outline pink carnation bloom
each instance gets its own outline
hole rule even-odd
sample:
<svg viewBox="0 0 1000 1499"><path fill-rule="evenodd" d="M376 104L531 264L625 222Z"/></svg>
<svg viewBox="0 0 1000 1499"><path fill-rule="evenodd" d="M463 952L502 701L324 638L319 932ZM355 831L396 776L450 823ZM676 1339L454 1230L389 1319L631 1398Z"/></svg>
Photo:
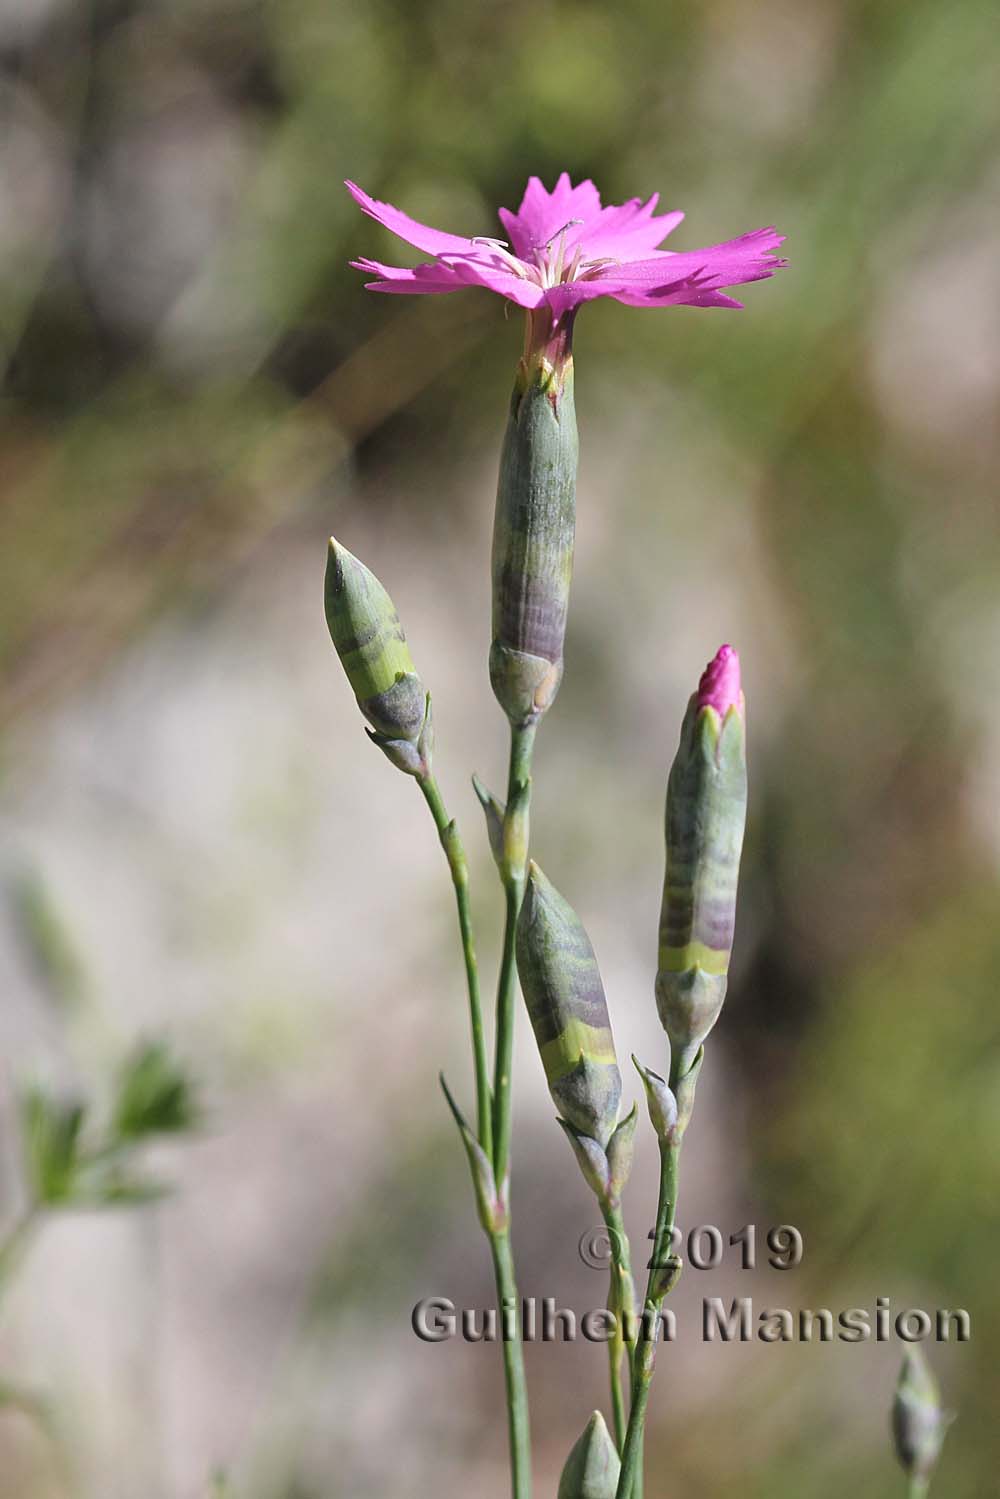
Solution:
<svg viewBox="0 0 1000 1499"><path fill-rule="evenodd" d="M769 277L787 262L771 253L785 238L768 227L704 249L676 253L657 248L685 216L678 210L655 217L658 196L605 207L590 179L575 186L563 172L551 194L537 177L530 178L518 211L498 210L508 240L456 235L422 225L391 205L375 200L350 181L345 184L362 210L402 239L434 258L410 270L363 258L350 264L375 276L367 289L396 294L435 294L476 286L487 288L533 312L548 310L550 330L569 323L581 303L605 295L630 306L742 307L741 303L723 293L721 289Z"/></svg>
<svg viewBox="0 0 1000 1499"><path fill-rule="evenodd" d="M697 693L698 708L712 707L723 718L731 706L736 707L742 715L744 702L741 686L740 662L737 651L730 644L723 644L701 676Z"/></svg>

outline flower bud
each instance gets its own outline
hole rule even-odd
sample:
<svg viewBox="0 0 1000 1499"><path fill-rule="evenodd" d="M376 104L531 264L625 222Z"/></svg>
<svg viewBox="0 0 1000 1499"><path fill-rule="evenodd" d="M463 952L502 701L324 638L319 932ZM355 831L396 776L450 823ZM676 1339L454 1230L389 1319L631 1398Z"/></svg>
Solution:
<svg viewBox="0 0 1000 1499"><path fill-rule="evenodd" d="M654 1268L651 1286L651 1295L654 1300L659 1301L665 1298L678 1284L683 1268L683 1262L677 1254L668 1254L661 1263Z"/></svg>
<svg viewBox="0 0 1000 1499"><path fill-rule="evenodd" d="M621 1083L603 985L593 948L576 914L532 861L529 870L517 930L517 963L520 980L551 1095L559 1112L576 1131L606 1148L618 1119Z"/></svg>
<svg viewBox="0 0 1000 1499"><path fill-rule="evenodd" d="M581 1436L573 1447L565 1465L560 1479L557 1499L615 1499L620 1473L620 1459L600 1411L595 1411Z"/></svg>
<svg viewBox="0 0 1000 1499"><path fill-rule="evenodd" d="M666 870L659 930L659 961L656 988L658 1010L672 1047L671 1082L675 1082L688 1071L701 1045L718 1018L725 996L734 925L738 874L746 814L745 705L740 686L739 658L731 646L723 646L706 670L685 714L680 743L669 777L666 810Z"/></svg>
<svg viewBox="0 0 1000 1499"><path fill-rule="evenodd" d="M633 1054L633 1062L639 1073L645 1087L650 1121L659 1140L670 1143L678 1121L678 1103L675 1095L661 1075L643 1066Z"/></svg>
<svg viewBox="0 0 1000 1499"><path fill-rule="evenodd" d="M469 1126L450 1092L443 1074L439 1074L439 1081L446 1100L457 1126L469 1163L476 1198L478 1215L481 1225L489 1235L507 1228L507 1215L504 1202L497 1190L492 1163Z"/></svg>
<svg viewBox="0 0 1000 1499"><path fill-rule="evenodd" d="M483 809L486 821L487 833L490 848L498 868L503 868L504 854L504 834L506 807L488 789L474 773L472 782L475 793Z"/></svg>
<svg viewBox="0 0 1000 1499"><path fill-rule="evenodd" d="M892 1429L897 1456L906 1473L919 1480L928 1480L936 1465L950 1418L941 1408L937 1384L920 1349L914 1346L905 1356L898 1382L892 1412Z"/></svg>
<svg viewBox="0 0 1000 1499"><path fill-rule="evenodd" d="M490 677L496 697L513 724L523 726L537 721L555 699L563 671L563 648L573 561L578 443L573 394L572 361L555 378L543 363L523 366L514 390L502 453L494 523L492 563L493 605L493 637L490 654Z"/></svg>
<svg viewBox="0 0 1000 1499"><path fill-rule="evenodd" d="M609 1169L609 1193L613 1201L619 1200L630 1175L634 1156L634 1146L638 1115L637 1108L634 1104L628 1115L619 1123L612 1136L607 1149L607 1157Z"/></svg>
<svg viewBox="0 0 1000 1499"><path fill-rule="evenodd" d="M429 697L416 672L396 610L381 583L359 560L331 537L329 547L325 586L326 616L330 634L362 713L373 727L370 736L399 768L414 775L428 774L431 736Z"/></svg>
<svg viewBox="0 0 1000 1499"><path fill-rule="evenodd" d="M694 1106L697 1084L704 1061L704 1049L702 1045L698 1050L686 1071L675 1080L675 1094L677 1109L677 1121L674 1129L675 1139L682 1138L690 1121Z"/></svg>
<svg viewBox="0 0 1000 1499"><path fill-rule="evenodd" d="M606 1201L610 1191L610 1165L607 1153L594 1138L577 1130L563 1118L558 1117L557 1122L562 1128L574 1151L584 1179L600 1202Z"/></svg>

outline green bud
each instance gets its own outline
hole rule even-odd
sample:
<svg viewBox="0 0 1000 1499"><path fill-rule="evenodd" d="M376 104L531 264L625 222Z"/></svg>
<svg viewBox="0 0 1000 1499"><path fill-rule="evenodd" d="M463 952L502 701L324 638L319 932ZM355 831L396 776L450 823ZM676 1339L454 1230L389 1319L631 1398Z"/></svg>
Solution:
<svg viewBox="0 0 1000 1499"><path fill-rule="evenodd" d="M608 1145L607 1154L609 1169L609 1193L613 1201L619 1200L630 1175L634 1156L634 1145L638 1116L637 1108L634 1104L629 1113L616 1128Z"/></svg>
<svg viewBox="0 0 1000 1499"><path fill-rule="evenodd" d="M594 1411L583 1433L571 1450L560 1479L557 1499L615 1499L620 1475L620 1459L600 1411Z"/></svg>
<svg viewBox="0 0 1000 1499"><path fill-rule="evenodd" d="M673 1139L678 1120L678 1104L676 1096L662 1076L651 1069L645 1068L634 1055L632 1059L645 1087L650 1120L659 1140L669 1142Z"/></svg>
<svg viewBox="0 0 1000 1499"><path fill-rule="evenodd" d="M695 1101L696 1088L704 1060L704 1048L700 1047L684 1075L675 1079L674 1088L678 1114L674 1138L681 1139L690 1121Z"/></svg>
<svg viewBox="0 0 1000 1499"><path fill-rule="evenodd" d="M330 634L362 713L373 727L369 735L399 769L419 777L428 774L431 749L430 699L416 672L396 610L380 581L355 557L331 537L329 547L325 586L326 616Z"/></svg>
<svg viewBox="0 0 1000 1499"><path fill-rule="evenodd" d="M683 1077L719 1016L725 997L734 926L738 872L744 831L747 797L744 710L736 653L724 646L702 678L702 685L687 707L679 747L669 776L666 810L666 869L659 932L659 960L656 988L658 1010L672 1048L671 1082Z"/></svg>
<svg viewBox="0 0 1000 1499"><path fill-rule="evenodd" d="M563 1130L573 1149L585 1180L598 1199L603 1202L607 1199L610 1188L610 1168L607 1153L591 1136L581 1133L564 1119L557 1117L557 1122Z"/></svg>
<svg viewBox="0 0 1000 1499"><path fill-rule="evenodd" d="M617 1123L621 1092L621 1082L602 980L590 940L573 910L532 861L517 927L517 968L552 1099L560 1113L576 1131L606 1148Z"/></svg>
<svg viewBox="0 0 1000 1499"><path fill-rule="evenodd" d="M463 1116L448 1087L443 1074L439 1078L440 1084L459 1131L468 1159L476 1198L478 1215L481 1225L489 1235L505 1229L507 1222L506 1208L496 1188L495 1177L491 1162Z"/></svg>
<svg viewBox="0 0 1000 1499"><path fill-rule="evenodd" d="M572 360L565 362L556 377L544 362L523 365L515 384L501 458L493 538L493 637L490 654L490 677L496 697L513 724L521 726L536 722L554 701L563 673L563 649L573 562L578 444L574 402Z"/></svg>
<svg viewBox="0 0 1000 1499"><path fill-rule="evenodd" d="M472 780L474 790L484 812L490 848L497 866L502 869L504 856L504 839L505 807L485 786L474 773Z"/></svg>
<svg viewBox="0 0 1000 1499"><path fill-rule="evenodd" d="M651 1291L652 1298L657 1301L661 1300L675 1288L681 1276L683 1265L679 1256L672 1254L666 1257L663 1262L654 1269L652 1278Z"/></svg>
<svg viewBox="0 0 1000 1499"><path fill-rule="evenodd" d="M951 1419L950 1415L942 1411L937 1383L920 1349L915 1346L905 1355L896 1390L892 1413L892 1430L897 1456L904 1469L910 1476L920 1480L928 1480L936 1465L946 1431Z"/></svg>

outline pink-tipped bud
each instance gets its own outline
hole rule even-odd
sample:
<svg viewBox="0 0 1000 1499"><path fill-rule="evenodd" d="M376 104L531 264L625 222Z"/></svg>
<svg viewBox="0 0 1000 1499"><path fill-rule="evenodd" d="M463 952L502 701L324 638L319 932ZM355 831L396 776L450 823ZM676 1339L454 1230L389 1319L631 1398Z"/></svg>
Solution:
<svg viewBox="0 0 1000 1499"><path fill-rule="evenodd" d="M698 708L713 707L721 719L733 705L742 712L743 696L741 689L740 663L737 651L730 644L723 644L700 677L697 695Z"/></svg>

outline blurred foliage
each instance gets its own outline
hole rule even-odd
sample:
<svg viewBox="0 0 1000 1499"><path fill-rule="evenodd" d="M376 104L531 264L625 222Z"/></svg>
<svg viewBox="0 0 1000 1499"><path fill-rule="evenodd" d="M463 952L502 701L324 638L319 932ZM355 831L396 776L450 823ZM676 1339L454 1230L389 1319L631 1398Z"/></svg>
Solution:
<svg viewBox="0 0 1000 1499"><path fill-rule="evenodd" d="M122 1141L135 1141L151 1135L181 1133L192 1130L198 1121L198 1112L189 1077L164 1043L154 1040L141 1046L123 1067L119 1081L113 1121L114 1134Z"/></svg>
<svg viewBox="0 0 1000 1499"><path fill-rule="evenodd" d="M67 1099L35 1083L22 1090L19 1105L28 1217L52 1207L102 1207L149 1201L163 1194L164 1186L135 1170L135 1148L151 1137L189 1132L196 1126L198 1115L190 1077L163 1042L151 1042L140 1045L122 1067L108 1125L87 1137L88 1105L76 1099Z"/></svg>
<svg viewBox="0 0 1000 1499"><path fill-rule="evenodd" d="M86 980L84 968L72 937L44 882L32 870L21 870L10 883L10 899L18 932L47 991L57 1004L72 1010L86 993Z"/></svg>
<svg viewBox="0 0 1000 1499"><path fill-rule="evenodd" d="M995 7L986 0L809 0L802 4L691 3L459 0L55 0L47 6L0 5L0 113L6 130L0 190L0 411L0 656L4 723L12 728L94 674L159 614L217 598L261 548L297 531L320 540L344 473L392 475L380 493L435 495L423 524L430 538L461 522L460 496L434 476L495 447L519 334L485 293L416 303L365 297L346 259L400 250L353 209L339 183L348 175L417 216L466 233L495 233L494 204L515 205L527 173L591 175L610 201L657 189L690 214L676 241L684 249L772 221L787 231L791 270L749 295L742 315L586 308L577 334L583 473L634 396L646 415L646 459L622 445L612 577L681 596L691 529L748 515L786 660L751 663L750 691L782 715L759 729L747 866L754 940L725 1029L748 1076L762 1190L808 1228L821 1304L835 1303L838 1270L888 1293L897 1278L973 1312L974 1340L945 1370L946 1400L962 1412L942 1457L941 1489L957 1499L988 1493L999 1467L994 1259L1000 1046L995 1020L996 847L988 819L969 803L971 778L997 742L996 587L1000 569L996 198L998 45ZM740 1397L683 1433L662 1429L680 1494L706 1495L712 1482L775 1498L884 1493L892 1479L887 1441L856 1439L852 1417L813 1365L783 1426L751 1449L718 1440L723 1423L753 1423ZM562 709L582 723L599 700L616 760L634 748L613 633L578 613ZM83 1120L77 1108L34 1093L24 1105L31 1178L44 1201L72 1194ZM150 1050L119 1095L120 1137L190 1122L184 1081ZM76 986L74 959L28 886L21 913L40 962L65 992ZM319 1303L340 1294L355 1258L391 1275L379 1215L331 1261Z"/></svg>
<svg viewBox="0 0 1000 1499"><path fill-rule="evenodd" d="M21 1100L21 1124L27 1183L31 1200L39 1205L50 1206L70 1200L76 1190L79 1165L79 1139L86 1109L81 1103L51 1098L39 1088L33 1087L25 1091Z"/></svg>

